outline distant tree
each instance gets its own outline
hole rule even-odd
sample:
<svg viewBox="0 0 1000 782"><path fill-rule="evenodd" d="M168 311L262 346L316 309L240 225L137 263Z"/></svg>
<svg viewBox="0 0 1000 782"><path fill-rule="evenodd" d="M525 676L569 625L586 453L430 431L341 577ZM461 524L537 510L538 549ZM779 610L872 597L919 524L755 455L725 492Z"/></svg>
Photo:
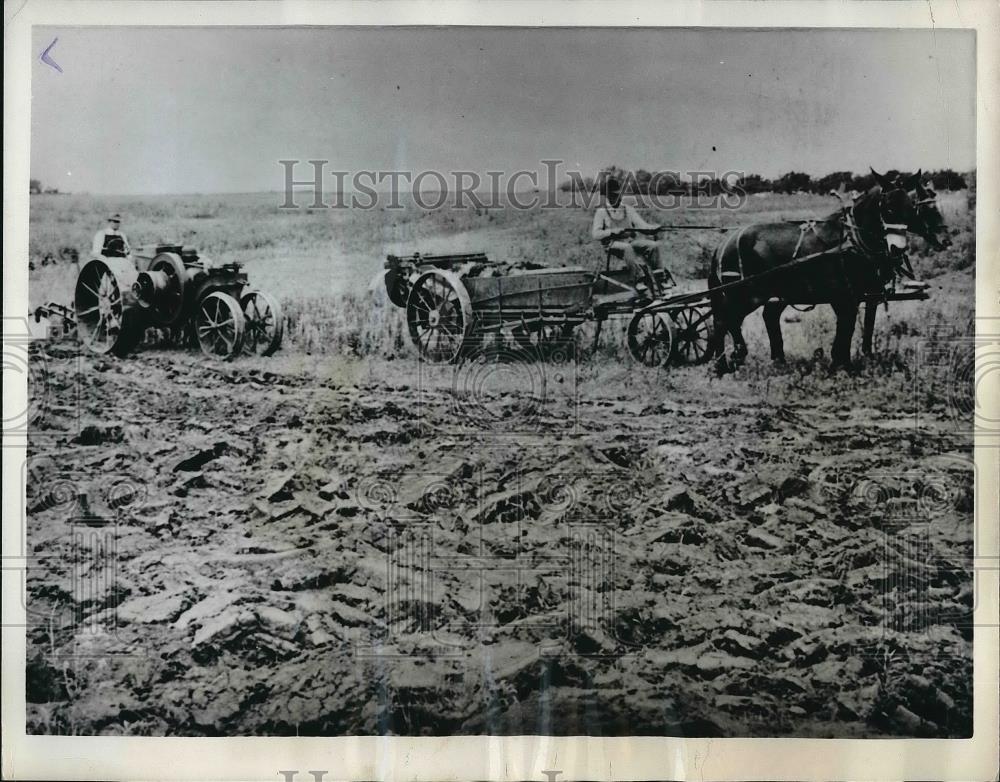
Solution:
<svg viewBox="0 0 1000 782"><path fill-rule="evenodd" d="M944 169L937 171L931 172L927 175L936 190L953 190L966 189L968 186L966 179L962 174L949 169Z"/></svg>
<svg viewBox="0 0 1000 782"><path fill-rule="evenodd" d="M848 171L836 171L814 180L813 185L813 192L826 195L831 190L838 190L843 183L845 189L850 188L854 176L852 172Z"/></svg>
<svg viewBox="0 0 1000 782"><path fill-rule="evenodd" d="M578 173L576 176L572 176L560 184L559 189L565 192L593 192L596 186L595 181L593 177L580 177Z"/></svg>
<svg viewBox="0 0 1000 782"><path fill-rule="evenodd" d="M638 169L635 173L635 185L637 193L644 195L650 194L650 185L652 178L652 174L648 171L644 169Z"/></svg>
<svg viewBox="0 0 1000 782"><path fill-rule="evenodd" d="M652 174L650 179L649 186L650 191L658 195L666 195L672 193L680 193L686 189L675 172L665 171L659 171Z"/></svg>
<svg viewBox="0 0 1000 782"><path fill-rule="evenodd" d="M791 171L781 176L774 184L775 192L792 193L809 190L812 182L811 177L806 173Z"/></svg>
<svg viewBox="0 0 1000 782"><path fill-rule="evenodd" d="M42 191L42 186L40 180L36 179L30 179L29 184L29 194L40 194Z"/></svg>
<svg viewBox="0 0 1000 782"><path fill-rule="evenodd" d="M771 180L764 178L757 174L750 174L744 176L735 183L738 188L749 194L773 191L774 185Z"/></svg>
<svg viewBox="0 0 1000 782"><path fill-rule="evenodd" d="M862 193L867 191L875 185L875 176L869 172L868 174L854 176L849 184L849 188Z"/></svg>

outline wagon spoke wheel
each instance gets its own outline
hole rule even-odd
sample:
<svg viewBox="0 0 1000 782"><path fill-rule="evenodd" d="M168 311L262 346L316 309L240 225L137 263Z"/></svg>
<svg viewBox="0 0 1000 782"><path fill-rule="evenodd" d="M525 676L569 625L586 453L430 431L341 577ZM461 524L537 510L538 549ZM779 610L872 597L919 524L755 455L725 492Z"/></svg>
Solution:
<svg viewBox="0 0 1000 782"><path fill-rule="evenodd" d="M701 364L707 361L710 357L710 349L712 334L710 309L681 308L670 313L674 324L674 352L673 357L678 363Z"/></svg>
<svg viewBox="0 0 1000 782"><path fill-rule="evenodd" d="M231 359L241 351L245 334L245 318L238 302L230 295L220 292L213 292L202 298L199 304L195 323L197 338L202 351L209 356L226 360Z"/></svg>
<svg viewBox="0 0 1000 782"><path fill-rule="evenodd" d="M121 356L134 346L138 338L138 331L134 316L127 310L123 287L127 280L120 280L113 269L102 260L95 259L85 265L77 279L74 299L78 333L85 346L91 351L98 354L114 353Z"/></svg>
<svg viewBox="0 0 1000 782"><path fill-rule="evenodd" d="M246 326L243 351L247 353L270 356L280 347L283 335L283 320L280 306L274 298L260 291L253 291L244 294L241 298L241 304Z"/></svg>
<svg viewBox="0 0 1000 782"><path fill-rule="evenodd" d="M431 270L420 276L414 284L407 299L406 309L408 329L412 340L422 357L433 363L448 363L457 360L461 355L472 330L472 308L468 294L459 277L445 270Z"/></svg>
<svg viewBox="0 0 1000 782"><path fill-rule="evenodd" d="M649 367L660 367L666 365L672 355L673 337L670 320L660 312L641 310L633 316L628 326L627 339L629 350L634 359Z"/></svg>

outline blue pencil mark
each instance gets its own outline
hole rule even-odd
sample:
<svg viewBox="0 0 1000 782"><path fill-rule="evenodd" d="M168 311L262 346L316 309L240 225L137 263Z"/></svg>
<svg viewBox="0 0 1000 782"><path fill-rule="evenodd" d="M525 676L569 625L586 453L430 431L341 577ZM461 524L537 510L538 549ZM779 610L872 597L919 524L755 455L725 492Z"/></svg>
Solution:
<svg viewBox="0 0 1000 782"><path fill-rule="evenodd" d="M57 36L42 53L40 59L42 62L52 67L59 72L63 74L63 69L52 59L49 57L49 53L59 40Z"/></svg>

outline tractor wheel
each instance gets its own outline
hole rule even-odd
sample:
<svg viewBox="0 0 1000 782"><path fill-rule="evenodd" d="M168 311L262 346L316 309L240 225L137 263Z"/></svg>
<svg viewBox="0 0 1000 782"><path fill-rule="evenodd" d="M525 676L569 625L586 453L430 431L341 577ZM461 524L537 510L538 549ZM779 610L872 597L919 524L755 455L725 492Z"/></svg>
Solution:
<svg viewBox="0 0 1000 782"><path fill-rule="evenodd" d="M122 357L134 348L142 334L142 315L135 305L132 287L137 275L133 266L127 260L114 258L102 258L88 261L81 270L76 283L74 301L78 335L87 349L96 354L112 354Z"/></svg>
<svg viewBox="0 0 1000 782"><path fill-rule="evenodd" d="M240 301L245 319L246 331L243 349L245 353L269 356L278 350L282 342L284 322L280 306L274 298L260 291L251 291L242 295Z"/></svg>
<svg viewBox="0 0 1000 782"><path fill-rule="evenodd" d="M238 302L228 294L216 291L207 295L200 300L196 316L195 324L198 341L203 352L210 357L228 360L239 354L242 349L245 333L245 318Z"/></svg>
<svg viewBox="0 0 1000 782"><path fill-rule="evenodd" d="M628 348L634 359L648 367L663 367L668 363L671 357L674 339L670 319L661 312L641 310L635 313L628 326L627 335Z"/></svg>
<svg viewBox="0 0 1000 782"><path fill-rule="evenodd" d="M472 328L472 309L469 295L459 277L449 271L434 269L424 273L416 280L409 293L406 305L407 325L412 340L423 359L433 363L449 363L458 360L466 347Z"/></svg>

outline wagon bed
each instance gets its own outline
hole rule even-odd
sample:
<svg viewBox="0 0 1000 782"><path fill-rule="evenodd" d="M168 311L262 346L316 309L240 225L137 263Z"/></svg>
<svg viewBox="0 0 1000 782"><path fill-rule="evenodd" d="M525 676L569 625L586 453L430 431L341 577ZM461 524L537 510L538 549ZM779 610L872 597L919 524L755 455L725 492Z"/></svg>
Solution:
<svg viewBox="0 0 1000 782"><path fill-rule="evenodd" d="M532 341L539 346L570 339L573 329L588 321L596 323L595 346L603 323L611 318L628 316L627 341L631 355L646 366L706 362L711 356L713 324L710 291L706 289L653 298L643 283L633 287L629 269L593 271L578 267L542 267L536 264L506 264L491 260L482 252L453 255L387 256L385 282L391 301L406 309L409 334L423 359L446 364L478 351L487 336L507 329L518 342ZM870 352L875 317L879 303L929 299L925 289L890 290L862 297L866 306L863 339L864 352ZM811 259L806 256L757 276L726 283L713 290L718 291L754 284L762 276L781 273ZM654 270L662 288L677 286L668 270ZM802 301L787 301L788 305L809 305Z"/></svg>
<svg viewBox="0 0 1000 782"><path fill-rule="evenodd" d="M632 274L626 269L598 272L579 267L541 267L535 264L505 264L490 260L485 253L469 253L457 255L387 256L385 282L390 300L406 309L409 333L422 357L433 362L452 362L479 349L487 336L508 329L519 342L532 341L539 345L567 339L574 328L587 321L602 322L611 317L628 314L654 301L643 284L635 287L628 282ZM669 273L661 270L656 273L662 283L672 282Z"/></svg>

